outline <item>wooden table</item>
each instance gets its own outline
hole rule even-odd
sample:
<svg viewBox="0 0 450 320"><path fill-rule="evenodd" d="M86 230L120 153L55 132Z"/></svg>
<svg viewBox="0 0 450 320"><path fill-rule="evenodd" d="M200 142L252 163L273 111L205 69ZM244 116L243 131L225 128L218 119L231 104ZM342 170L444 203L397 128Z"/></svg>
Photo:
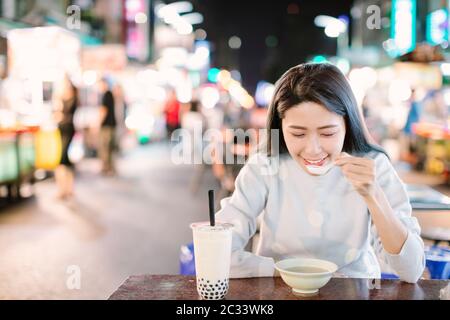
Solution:
<svg viewBox="0 0 450 320"><path fill-rule="evenodd" d="M379 286L367 279L343 278L332 278L328 284L320 290L319 295L306 298L293 295L290 288L279 278L267 278L230 279L230 289L225 300L298 300L302 299L313 300L422 300L440 300L440 290L449 285L450 281L446 280L421 280L416 284L410 284L396 280L380 280ZM195 277L191 276L169 275L141 275L129 277L110 297L111 300L195 300L199 299L196 289Z"/></svg>

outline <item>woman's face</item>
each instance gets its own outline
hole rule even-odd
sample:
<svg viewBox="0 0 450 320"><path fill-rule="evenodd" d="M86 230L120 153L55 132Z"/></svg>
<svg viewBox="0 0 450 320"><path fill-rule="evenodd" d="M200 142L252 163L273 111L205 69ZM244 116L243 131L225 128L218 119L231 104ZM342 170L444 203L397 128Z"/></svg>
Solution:
<svg viewBox="0 0 450 320"><path fill-rule="evenodd" d="M341 152L343 147L346 129L343 117L335 113L329 111L321 105L313 102L304 102L290 108L286 111L282 120L282 130L287 148L293 159L295 159L306 172L312 175L318 175L311 169L308 170L308 166L322 167L331 164Z"/></svg>

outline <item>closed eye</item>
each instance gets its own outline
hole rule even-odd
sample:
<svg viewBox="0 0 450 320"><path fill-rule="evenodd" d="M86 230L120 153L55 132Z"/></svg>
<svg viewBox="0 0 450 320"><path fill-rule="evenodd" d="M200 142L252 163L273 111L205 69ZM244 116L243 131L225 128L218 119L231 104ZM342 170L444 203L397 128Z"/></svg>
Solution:
<svg viewBox="0 0 450 320"><path fill-rule="evenodd" d="M326 137L331 137L335 135L335 133L331 133L333 134L321 134L321 136ZM292 134L292 136L297 137L303 137L306 135L304 134Z"/></svg>

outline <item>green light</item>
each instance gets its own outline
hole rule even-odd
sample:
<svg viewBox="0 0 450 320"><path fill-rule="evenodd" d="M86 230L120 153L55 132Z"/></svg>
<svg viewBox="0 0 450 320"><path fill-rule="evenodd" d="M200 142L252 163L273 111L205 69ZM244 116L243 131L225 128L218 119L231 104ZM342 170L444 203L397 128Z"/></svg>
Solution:
<svg viewBox="0 0 450 320"><path fill-rule="evenodd" d="M138 142L142 145L146 144L150 141L150 137L147 135L140 135L142 134L138 135Z"/></svg>
<svg viewBox="0 0 450 320"><path fill-rule="evenodd" d="M327 61L326 57L321 55L316 55L318 56L314 56L312 60L313 63L322 63L327 62Z"/></svg>
<svg viewBox="0 0 450 320"><path fill-rule="evenodd" d="M395 50L395 56L399 56L414 50L416 45L416 0L392 0L391 31L391 38L394 39L396 47Z"/></svg>
<svg viewBox="0 0 450 320"><path fill-rule="evenodd" d="M220 71L218 68L213 68L208 71L208 80L213 83L216 83L218 78L218 75Z"/></svg>

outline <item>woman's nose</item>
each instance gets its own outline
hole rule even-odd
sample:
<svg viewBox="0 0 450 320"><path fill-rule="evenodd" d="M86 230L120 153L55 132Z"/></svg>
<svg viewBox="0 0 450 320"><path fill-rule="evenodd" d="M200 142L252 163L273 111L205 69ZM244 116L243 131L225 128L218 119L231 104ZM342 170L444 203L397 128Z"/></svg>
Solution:
<svg viewBox="0 0 450 320"><path fill-rule="evenodd" d="M307 145L305 151L306 154L312 155L316 155L321 154L322 149L320 143L316 138L313 137L308 140Z"/></svg>

